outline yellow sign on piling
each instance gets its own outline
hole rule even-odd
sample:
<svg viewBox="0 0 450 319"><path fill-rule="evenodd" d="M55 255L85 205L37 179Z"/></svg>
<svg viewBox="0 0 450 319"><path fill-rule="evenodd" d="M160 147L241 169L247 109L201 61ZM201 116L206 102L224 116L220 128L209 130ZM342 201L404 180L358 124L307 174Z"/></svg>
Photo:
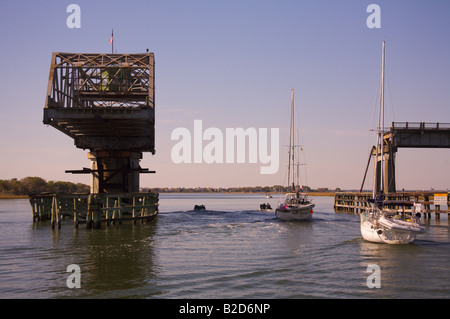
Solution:
<svg viewBox="0 0 450 319"><path fill-rule="evenodd" d="M447 194L445 193L441 193L443 194L434 194L434 205L447 205Z"/></svg>

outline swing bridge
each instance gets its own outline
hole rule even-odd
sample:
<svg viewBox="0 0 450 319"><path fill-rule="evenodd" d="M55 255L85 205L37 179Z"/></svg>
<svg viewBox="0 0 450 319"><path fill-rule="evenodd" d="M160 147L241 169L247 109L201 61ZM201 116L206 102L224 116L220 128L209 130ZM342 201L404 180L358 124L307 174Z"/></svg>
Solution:
<svg viewBox="0 0 450 319"><path fill-rule="evenodd" d="M424 218L431 218L431 212L435 213L436 219L439 219L440 213L446 213L450 216L450 192L446 191L416 192L396 192L395 165L395 156L399 149L404 148L450 148L450 123L402 122L393 122L389 130L383 134L383 145L384 167L381 167L381 150L377 150L375 146L372 147L360 191L358 192L338 192L335 194L334 207L336 211L352 211L359 213L370 208L368 200L372 199L372 192L363 192L363 188L372 157L376 163L376 192L380 193L383 188L385 194L386 201L388 207L398 209L397 203L409 203L413 202L421 204L423 207ZM385 178L383 187L381 187L380 176L383 169ZM446 205L447 209L443 209Z"/></svg>
<svg viewBox="0 0 450 319"><path fill-rule="evenodd" d="M139 177L141 173L155 173L146 168L141 168L140 163L144 152L155 153L155 94L154 53L134 54L120 54L70 53L54 52L52 55L43 118L43 123L51 126L72 138L77 148L89 150L88 157L91 162L90 168L65 171L74 174L91 174L90 194L83 197L57 194L45 196L35 196L30 198L35 218L39 220L52 219L52 225L59 223L62 214L72 214L77 224L81 218L90 226L98 229L101 221L118 218L122 220L121 212L129 211L133 219L151 219L158 211L158 194L139 195Z"/></svg>
<svg viewBox="0 0 450 319"><path fill-rule="evenodd" d="M146 169L142 169L139 164L143 152L155 153L154 142L155 116L154 53L138 54L96 54L74 53L53 53L51 62L43 122L53 127L72 138L76 147L90 150L88 157L91 161L91 168L84 168L80 170L68 170L67 173L80 174L91 174L91 193L130 193L139 191L139 174L153 172Z"/></svg>

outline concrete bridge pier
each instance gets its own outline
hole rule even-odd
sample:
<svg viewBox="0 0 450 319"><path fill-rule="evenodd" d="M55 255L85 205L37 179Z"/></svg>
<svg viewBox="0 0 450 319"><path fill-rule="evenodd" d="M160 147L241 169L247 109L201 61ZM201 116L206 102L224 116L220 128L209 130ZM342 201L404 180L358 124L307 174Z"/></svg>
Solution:
<svg viewBox="0 0 450 319"><path fill-rule="evenodd" d="M392 146L389 140L384 140L384 155L383 153L384 160L384 167L381 167L381 154L376 155L376 149L373 147L372 154L375 158L377 163L376 168L377 179L376 192L380 193L383 188L386 193L396 193L395 163L395 157L397 149ZM384 176L383 185L381 185L381 175L382 169Z"/></svg>
<svg viewBox="0 0 450 319"><path fill-rule="evenodd" d="M88 157L91 161L91 189L90 194L107 193L135 193L139 192L139 175L142 170L139 163L142 158L142 152L114 151L96 151L88 153Z"/></svg>

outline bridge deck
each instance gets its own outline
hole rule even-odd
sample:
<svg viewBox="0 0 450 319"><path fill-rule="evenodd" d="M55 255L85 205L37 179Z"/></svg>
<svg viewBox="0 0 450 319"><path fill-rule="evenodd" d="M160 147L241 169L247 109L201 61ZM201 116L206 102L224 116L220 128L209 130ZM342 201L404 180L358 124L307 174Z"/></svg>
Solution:
<svg viewBox="0 0 450 319"><path fill-rule="evenodd" d="M153 53L141 54L97 54L75 53L53 53L52 57L43 122L52 126L73 138L77 147L85 149L98 150L149 152L154 153L154 60Z"/></svg>
<svg viewBox="0 0 450 319"><path fill-rule="evenodd" d="M450 148L450 124L446 123L407 122L393 122L390 131L385 134L385 139L390 138L392 143L392 147L397 148L399 147L404 148Z"/></svg>

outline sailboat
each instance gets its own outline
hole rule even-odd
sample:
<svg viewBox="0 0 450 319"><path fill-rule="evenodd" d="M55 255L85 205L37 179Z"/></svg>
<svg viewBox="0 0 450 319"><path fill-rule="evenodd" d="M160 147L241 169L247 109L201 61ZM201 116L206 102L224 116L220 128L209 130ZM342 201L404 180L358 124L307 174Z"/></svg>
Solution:
<svg viewBox="0 0 450 319"><path fill-rule="evenodd" d="M291 191L286 194L283 202L279 204L278 208L274 211L277 218L288 221L307 220L312 219L313 209L315 206L309 198L306 193L302 192L300 188L296 187L295 174L294 165L295 167L295 148L300 146L295 145L294 138L294 91L292 88L291 95L291 113L290 132L289 153L288 176L288 187L291 187ZM291 177L291 171L292 173L292 185L290 185ZM299 163L297 163L297 171L298 169ZM299 178L299 174L297 174L297 179Z"/></svg>
<svg viewBox="0 0 450 319"><path fill-rule="evenodd" d="M409 214L401 213L385 207L386 202L384 195L384 146L383 138L384 130L384 84L385 62L385 41L383 41L382 52L382 67L380 107L377 131L377 141L374 165L373 197L368 210L364 211L360 214L360 225L362 237L368 241L376 243L399 244L407 244L415 240L417 234L425 233L424 227L420 226L418 218L412 212ZM381 190L379 195L376 189L378 175L376 168L379 156L381 165L380 182Z"/></svg>

